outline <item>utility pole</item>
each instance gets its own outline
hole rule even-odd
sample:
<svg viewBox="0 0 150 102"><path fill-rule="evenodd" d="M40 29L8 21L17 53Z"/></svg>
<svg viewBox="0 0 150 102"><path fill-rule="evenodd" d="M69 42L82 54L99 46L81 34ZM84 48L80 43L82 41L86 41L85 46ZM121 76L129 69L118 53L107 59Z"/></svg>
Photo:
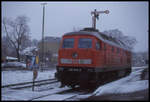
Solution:
<svg viewBox="0 0 150 102"><path fill-rule="evenodd" d="M94 15L92 17L92 28L96 29L96 19L99 19L99 14L102 13L108 14L109 12L109 10L101 11L96 11L96 9L90 13L92 14L90 15Z"/></svg>
<svg viewBox="0 0 150 102"><path fill-rule="evenodd" d="M43 5L43 16L42 29L42 69L43 71L43 67L44 57L45 57L44 54L44 23L45 11L45 5L48 3L44 3L40 4Z"/></svg>

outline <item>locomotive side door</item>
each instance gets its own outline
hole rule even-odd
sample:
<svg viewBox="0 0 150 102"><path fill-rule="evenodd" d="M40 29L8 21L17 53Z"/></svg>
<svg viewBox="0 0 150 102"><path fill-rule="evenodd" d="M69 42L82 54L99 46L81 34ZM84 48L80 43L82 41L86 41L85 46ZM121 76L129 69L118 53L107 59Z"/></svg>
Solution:
<svg viewBox="0 0 150 102"><path fill-rule="evenodd" d="M97 40L95 42L95 47L96 51L95 52L96 56L95 54L96 59L95 57L96 65L96 66L100 66L102 62L101 51L102 47L101 49L101 41Z"/></svg>
<svg viewBox="0 0 150 102"><path fill-rule="evenodd" d="M104 60L104 65L106 68L107 64L107 58L106 60L107 55L106 57L107 53L106 55L107 51L106 45L107 44L103 43L103 48Z"/></svg>

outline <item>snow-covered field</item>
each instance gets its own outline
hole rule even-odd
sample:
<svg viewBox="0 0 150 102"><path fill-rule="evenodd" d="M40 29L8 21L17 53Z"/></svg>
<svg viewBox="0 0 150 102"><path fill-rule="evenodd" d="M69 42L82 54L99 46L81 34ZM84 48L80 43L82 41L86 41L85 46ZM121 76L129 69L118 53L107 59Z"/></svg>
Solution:
<svg viewBox="0 0 150 102"><path fill-rule="evenodd" d="M25 101L34 100L32 99L37 100L41 100L39 99L37 98L39 97L48 95L52 95L58 92L62 92L61 91L69 89L68 87L60 88L59 89L57 84L54 86L57 88L54 89L42 91L41 92L37 91L32 91L32 89L28 90L30 89L25 90L27 89L21 90L19 90L15 91L17 90L8 89L4 88L1 93L2 93L2 100L14 100L12 101L17 100L27 100ZM59 100L58 97L54 97L55 100ZM35 86L35 90L38 90L37 86L36 88ZM59 98L61 98L60 96ZM44 99L40 99L42 100Z"/></svg>
<svg viewBox="0 0 150 102"><path fill-rule="evenodd" d="M142 71L147 67L133 67L132 69L132 73L128 76L115 81L104 85L96 89L93 93L89 94L81 95L77 95L73 100L79 99L78 100L89 97L90 96L99 96L109 94L127 93L134 92L145 89L148 89L149 85L148 80L141 80L141 75ZM51 96L46 96L45 98L37 99L38 100L61 100L63 96L66 97L68 97L73 96L74 92L73 94L63 95L64 94L60 95L56 94L57 95L51 95L54 94L56 92L58 92L64 90L69 89L68 87L60 88L59 87L60 83L58 83L54 85L50 85L47 87L51 87L55 88L51 90L47 90L40 92L36 91L34 92L30 89L19 90L15 90L4 88L2 90L2 100L29 100L35 97L42 96L40 95L45 95L49 94ZM32 71L3 71L2 74L2 85L4 85L14 83L18 83L28 81L32 81L33 74ZM38 76L36 80L48 79L49 78L54 78L54 74L56 71L57 70L53 70L49 71L39 72ZM46 86L42 87L45 88L46 88ZM55 96L54 97L54 98L51 97ZM60 97L57 97L58 96Z"/></svg>
<svg viewBox="0 0 150 102"><path fill-rule="evenodd" d="M2 85L5 85L18 83L27 82L31 82L33 78L33 71L22 70L20 71L2 71ZM52 79L54 78L54 74L56 71L56 69L52 69L54 70L49 70L41 72L42 71L38 71L38 75L36 79L37 80Z"/></svg>

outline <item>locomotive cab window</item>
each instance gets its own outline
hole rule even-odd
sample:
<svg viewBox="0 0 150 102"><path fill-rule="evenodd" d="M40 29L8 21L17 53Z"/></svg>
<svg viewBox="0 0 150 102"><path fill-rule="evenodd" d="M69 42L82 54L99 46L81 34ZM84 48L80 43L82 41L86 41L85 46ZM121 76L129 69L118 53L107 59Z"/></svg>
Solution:
<svg viewBox="0 0 150 102"><path fill-rule="evenodd" d="M78 48L92 48L92 39L88 38L80 38L78 44Z"/></svg>
<svg viewBox="0 0 150 102"><path fill-rule="evenodd" d="M74 38L65 38L63 41L62 49L63 48L73 48L74 46Z"/></svg>

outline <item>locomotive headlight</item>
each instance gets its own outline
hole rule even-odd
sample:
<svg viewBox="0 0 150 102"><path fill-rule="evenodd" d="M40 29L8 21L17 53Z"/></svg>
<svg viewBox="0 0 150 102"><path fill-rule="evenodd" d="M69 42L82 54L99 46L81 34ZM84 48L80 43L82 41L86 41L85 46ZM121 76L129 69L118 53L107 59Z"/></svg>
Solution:
<svg viewBox="0 0 150 102"><path fill-rule="evenodd" d="M61 67L57 70L62 71L65 69Z"/></svg>
<svg viewBox="0 0 150 102"><path fill-rule="evenodd" d="M78 54L76 52L72 54L73 59L74 58L77 58Z"/></svg>

